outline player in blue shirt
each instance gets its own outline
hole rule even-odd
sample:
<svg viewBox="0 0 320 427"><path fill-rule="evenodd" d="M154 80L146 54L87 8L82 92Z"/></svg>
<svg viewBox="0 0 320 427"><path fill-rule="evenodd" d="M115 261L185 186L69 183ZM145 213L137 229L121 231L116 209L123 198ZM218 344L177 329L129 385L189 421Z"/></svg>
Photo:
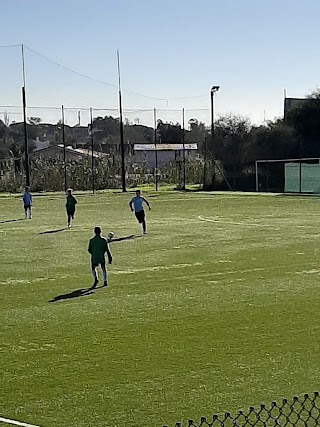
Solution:
<svg viewBox="0 0 320 427"><path fill-rule="evenodd" d="M135 215L139 223L142 224L143 232L145 235L146 233L146 226L145 213L143 207L143 202L145 202L149 209L151 211L151 207L149 203L145 198L141 196L141 192L142 191L138 190L136 192L136 196L132 198L130 202L129 203L130 208L132 212L135 212Z"/></svg>
<svg viewBox="0 0 320 427"><path fill-rule="evenodd" d="M25 215L25 219L26 219L29 217L30 220L32 217L31 212L32 200L32 196L30 192L30 188L29 187L25 187L25 191L22 198L24 206Z"/></svg>

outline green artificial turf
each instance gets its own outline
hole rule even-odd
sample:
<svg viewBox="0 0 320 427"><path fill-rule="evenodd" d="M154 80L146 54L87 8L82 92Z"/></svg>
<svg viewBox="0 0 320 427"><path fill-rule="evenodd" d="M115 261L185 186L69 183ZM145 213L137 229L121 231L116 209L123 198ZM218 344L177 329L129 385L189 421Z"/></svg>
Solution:
<svg viewBox="0 0 320 427"><path fill-rule="evenodd" d="M311 197L169 192L146 192L153 210L147 213L148 235L141 238L141 230L127 206L132 194L106 192L97 195L79 194L75 222L71 230L63 229L66 225L63 194L34 195L33 220L24 220L21 200L16 196L0 197L0 416L45 427L109 427L114 426L161 427L191 418L199 422L201 417L227 411L235 412L239 409L319 389L319 368L320 332L319 199ZM86 291L92 283L87 245L95 225L101 225L104 235L113 230L118 238L133 235L137 237L110 243L115 263L109 267L109 287Z"/></svg>

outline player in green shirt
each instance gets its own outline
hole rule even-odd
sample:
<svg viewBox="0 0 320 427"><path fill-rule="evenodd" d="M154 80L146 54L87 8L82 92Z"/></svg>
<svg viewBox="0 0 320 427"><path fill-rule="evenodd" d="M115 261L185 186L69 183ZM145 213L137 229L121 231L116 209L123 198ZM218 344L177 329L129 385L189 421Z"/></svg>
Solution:
<svg viewBox="0 0 320 427"><path fill-rule="evenodd" d="M68 228L71 228L71 219L74 219L75 209L77 202L76 198L72 195L72 190L70 187L67 191L66 204L66 209L68 221Z"/></svg>
<svg viewBox="0 0 320 427"><path fill-rule="evenodd" d="M107 240L101 236L101 228L97 226L94 229L95 236L89 240L88 252L92 255L91 256L92 274L94 279L93 289L97 286L98 282L98 277L96 269L100 263L103 275L104 286L108 286L106 265L105 258L105 253L107 253L108 259L109 264L112 264L112 255L109 248Z"/></svg>

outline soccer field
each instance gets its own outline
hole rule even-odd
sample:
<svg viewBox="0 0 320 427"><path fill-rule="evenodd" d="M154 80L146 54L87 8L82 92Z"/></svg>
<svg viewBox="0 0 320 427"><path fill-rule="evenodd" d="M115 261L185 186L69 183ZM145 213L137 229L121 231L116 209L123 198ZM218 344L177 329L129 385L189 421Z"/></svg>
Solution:
<svg viewBox="0 0 320 427"><path fill-rule="evenodd" d="M226 410L230 411L318 389L320 337L319 199L311 197L199 193L151 192L145 194L153 207L147 214L148 234L142 237L140 227L127 206L132 194L106 192L93 196L88 194L76 195L78 202L76 216L72 229L66 229L65 200L62 194L34 196L33 220L24 220L21 199L16 196L0 196L1 275L0 320L0 417L44 427L160 427L191 418L195 420ZM92 283L87 245L95 225L100 225L104 235L113 230L117 238L135 236L109 244L115 261L109 268L109 287L86 292Z"/></svg>

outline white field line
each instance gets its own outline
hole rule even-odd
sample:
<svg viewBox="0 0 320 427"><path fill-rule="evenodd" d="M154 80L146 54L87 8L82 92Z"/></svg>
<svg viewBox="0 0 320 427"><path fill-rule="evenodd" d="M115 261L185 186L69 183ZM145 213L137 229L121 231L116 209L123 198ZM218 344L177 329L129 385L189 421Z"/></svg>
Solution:
<svg viewBox="0 0 320 427"><path fill-rule="evenodd" d="M0 417L0 422L1 422L17 426L24 427L41 427L39 426L33 425L17 421Z"/></svg>
<svg viewBox="0 0 320 427"><path fill-rule="evenodd" d="M179 269L196 266L202 266L204 262L196 262L194 263L178 264L174 264L167 266L153 266L142 268L137 268L125 270L118 270L112 271L111 275L112 274L114 275L125 274L132 274L141 272L150 271L150 272L164 270Z"/></svg>
<svg viewBox="0 0 320 427"><path fill-rule="evenodd" d="M273 227L270 225L264 224L246 223L240 222L222 221L215 219L205 218L200 215L198 217L199 220L209 222L226 224L237 225L255 227Z"/></svg>

